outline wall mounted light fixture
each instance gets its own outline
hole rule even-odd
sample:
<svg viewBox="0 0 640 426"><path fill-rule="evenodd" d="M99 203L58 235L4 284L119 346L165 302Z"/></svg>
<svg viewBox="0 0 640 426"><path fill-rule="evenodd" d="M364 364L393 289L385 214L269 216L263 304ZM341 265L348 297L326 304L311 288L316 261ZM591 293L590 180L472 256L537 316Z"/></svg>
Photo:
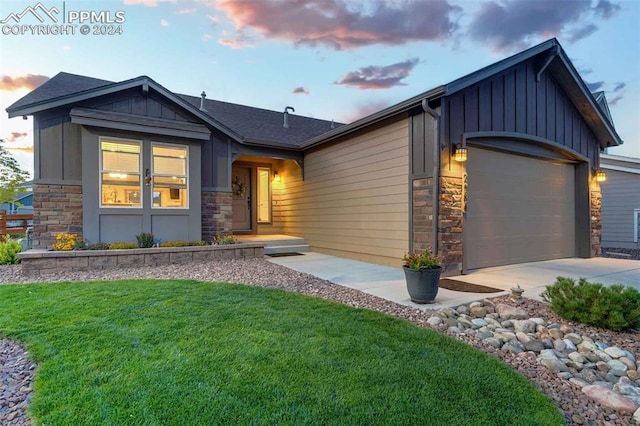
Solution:
<svg viewBox="0 0 640 426"><path fill-rule="evenodd" d="M454 155L454 160L458 162L463 162L467 161L468 155L468 149L464 146L461 144L457 144L455 148Z"/></svg>
<svg viewBox="0 0 640 426"><path fill-rule="evenodd" d="M595 172L595 180L598 182L602 182L606 181L606 174L602 169L598 168Z"/></svg>
<svg viewBox="0 0 640 426"><path fill-rule="evenodd" d="M279 171L274 171L274 182L279 183L281 182L281 177L278 172Z"/></svg>

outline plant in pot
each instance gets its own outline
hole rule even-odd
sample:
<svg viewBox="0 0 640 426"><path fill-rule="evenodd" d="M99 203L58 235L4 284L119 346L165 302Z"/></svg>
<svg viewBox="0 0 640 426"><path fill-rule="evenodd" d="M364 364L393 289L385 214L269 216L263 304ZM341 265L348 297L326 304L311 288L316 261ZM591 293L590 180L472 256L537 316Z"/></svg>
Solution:
<svg viewBox="0 0 640 426"><path fill-rule="evenodd" d="M419 304L433 303L438 292L440 275L442 270L440 258L432 252L429 247L423 251L411 254L406 254L403 258L404 263L403 268L406 280L408 292L412 301Z"/></svg>

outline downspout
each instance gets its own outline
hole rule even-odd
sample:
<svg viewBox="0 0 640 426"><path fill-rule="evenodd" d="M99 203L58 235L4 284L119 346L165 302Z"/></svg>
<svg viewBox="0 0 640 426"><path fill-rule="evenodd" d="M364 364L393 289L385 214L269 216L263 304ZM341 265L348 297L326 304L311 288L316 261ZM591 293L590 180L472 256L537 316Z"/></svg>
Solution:
<svg viewBox="0 0 640 426"><path fill-rule="evenodd" d="M437 254L439 249L438 238L439 210L440 171L440 151L442 144L443 133L442 130L442 115L433 109L428 104L428 99L423 99L421 104L423 111L431 116L436 122L436 132L434 140L433 153L434 157L432 174L433 176L433 185L432 198L433 212L432 229L433 241L432 248L433 252ZM441 102L441 111L444 111L443 102Z"/></svg>

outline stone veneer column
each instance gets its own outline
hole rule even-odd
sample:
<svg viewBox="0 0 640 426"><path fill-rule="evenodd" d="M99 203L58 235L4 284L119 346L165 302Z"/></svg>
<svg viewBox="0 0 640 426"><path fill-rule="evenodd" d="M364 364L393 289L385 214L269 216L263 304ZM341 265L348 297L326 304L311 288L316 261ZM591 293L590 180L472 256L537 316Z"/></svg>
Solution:
<svg viewBox="0 0 640 426"><path fill-rule="evenodd" d="M440 184L438 228L439 255L442 256L444 265L444 272L450 275L459 274L462 268L463 250L463 228L462 193L463 179L460 177L440 177Z"/></svg>
<svg viewBox="0 0 640 426"><path fill-rule="evenodd" d="M71 185L33 184L33 248L41 249L50 248L55 241L55 236L60 233L71 233L82 236L83 232L83 212L82 185Z"/></svg>
<svg viewBox="0 0 640 426"><path fill-rule="evenodd" d="M418 252L424 250L432 245L433 237L433 178L425 178L413 180L412 187L413 209L412 214L413 227L412 238L412 252Z"/></svg>
<svg viewBox="0 0 640 426"><path fill-rule="evenodd" d="M591 256L599 256L601 253L601 245L602 227L601 212L602 196L600 190L594 190L592 189L590 194L591 206L590 204L591 226Z"/></svg>
<svg viewBox="0 0 640 426"><path fill-rule="evenodd" d="M206 241L210 241L215 237L232 233L232 195L230 192L210 191L202 191L202 202L201 206L202 224L202 239Z"/></svg>

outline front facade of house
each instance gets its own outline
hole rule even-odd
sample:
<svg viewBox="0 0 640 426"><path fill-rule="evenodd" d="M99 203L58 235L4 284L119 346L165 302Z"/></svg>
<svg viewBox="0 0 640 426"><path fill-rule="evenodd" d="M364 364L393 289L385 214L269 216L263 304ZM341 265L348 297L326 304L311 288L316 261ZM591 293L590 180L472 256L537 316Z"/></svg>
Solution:
<svg viewBox="0 0 640 426"><path fill-rule="evenodd" d="M606 171L607 180L601 184L602 190L602 246L607 248L626 249L640 249L640 159L614 155L601 154L601 168Z"/></svg>
<svg viewBox="0 0 640 426"><path fill-rule="evenodd" d="M131 241L140 232L152 232L160 239L210 239L221 234L283 234L304 237L313 250L397 267L404 252L431 246L444 256L447 274L458 274L474 268L566 257L588 257L599 253L600 190L592 175L599 166L599 150L622 143L555 39L486 68L347 125L260 109L174 94L147 77L115 83L62 73L8 108L9 116L34 115L35 165L34 205L36 246L47 247L57 232L77 232L92 242ZM467 162L453 160L466 148Z"/></svg>

